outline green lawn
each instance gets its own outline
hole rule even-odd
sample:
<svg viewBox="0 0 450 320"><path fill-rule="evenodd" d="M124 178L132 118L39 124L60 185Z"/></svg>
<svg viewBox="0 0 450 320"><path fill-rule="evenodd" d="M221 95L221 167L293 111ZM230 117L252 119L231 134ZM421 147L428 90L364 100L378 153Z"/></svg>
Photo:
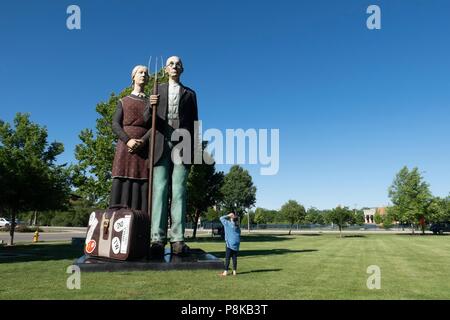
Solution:
<svg viewBox="0 0 450 320"><path fill-rule="evenodd" d="M33 245L19 245L12 248L0 247L0 300L7 299L450 299L450 236L372 235L354 235L340 239L336 234L319 234L315 235L257 235L243 236L238 261L238 276L221 278L216 270L124 272L106 273L81 273L81 290L70 290L66 288L67 268L81 253L66 243L45 243ZM191 247L203 249L220 257L224 258L224 245L222 241L203 238L198 241L189 243ZM381 289L368 290L366 283L369 276L366 272L369 265L378 265L381 270ZM11 256L17 253L27 254L19 257Z"/></svg>

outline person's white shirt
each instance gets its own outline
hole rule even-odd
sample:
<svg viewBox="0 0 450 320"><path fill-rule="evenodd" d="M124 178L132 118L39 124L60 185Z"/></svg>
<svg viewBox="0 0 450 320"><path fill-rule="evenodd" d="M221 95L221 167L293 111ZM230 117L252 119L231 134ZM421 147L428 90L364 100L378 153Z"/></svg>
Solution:
<svg viewBox="0 0 450 320"><path fill-rule="evenodd" d="M180 98L180 84L176 82L171 79L169 79L168 94L168 118L169 124L171 124L171 120L176 120L179 118L178 115L179 106Z"/></svg>

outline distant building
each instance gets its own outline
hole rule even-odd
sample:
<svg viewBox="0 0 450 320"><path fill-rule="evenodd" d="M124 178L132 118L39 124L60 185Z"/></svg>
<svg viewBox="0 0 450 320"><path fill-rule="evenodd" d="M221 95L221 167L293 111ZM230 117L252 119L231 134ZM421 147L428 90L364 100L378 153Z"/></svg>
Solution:
<svg viewBox="0 0 450 320"><path fill-rule="evenodd" d="M378 213L382 216L384 216L386 213L386 207L376 207L374 208L369 208L363 209L364 220L365 224L374 224L375 222L375 214Z"/></svg>
<svg viewBox="0 0 450 320"><path fill-rule="evenodd" d="M364 219L365 224L373 224L374 222L374 216L376 212L376 208L370 208L368 209L363 209Z"/></svg>

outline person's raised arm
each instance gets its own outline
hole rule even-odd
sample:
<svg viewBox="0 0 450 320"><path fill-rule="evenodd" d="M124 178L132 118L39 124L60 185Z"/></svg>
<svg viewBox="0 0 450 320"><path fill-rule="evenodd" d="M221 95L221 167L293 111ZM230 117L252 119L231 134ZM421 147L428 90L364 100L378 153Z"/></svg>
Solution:
<svg viewBox="0 0 450 320"><path fill-rule="evenodd" d="M230 219L234 217L234 213L229 213L229 214L221 216L220 219L220 220L222 223L223 224L224 224Z"/></svg>
<svg viewBox="0 0 450 320"><path fill-rule="evenodd" d="M223 225L225 225L226 224L228 215L224 215L220 217L220 220Z"/></svg>

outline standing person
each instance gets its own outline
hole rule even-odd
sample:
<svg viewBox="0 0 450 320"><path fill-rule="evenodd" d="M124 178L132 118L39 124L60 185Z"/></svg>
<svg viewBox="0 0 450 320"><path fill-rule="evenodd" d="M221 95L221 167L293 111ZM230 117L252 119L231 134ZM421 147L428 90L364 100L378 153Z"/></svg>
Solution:
<svg viewBox="0 0 450 320"><path fill-rule="evenodd" d="M110 206L119 205L138 210L147 211L148 203L148 154L148 149L146 141L149 140L151 123L144 118L143 114L148 101L144 93L144 87L148 83L149 77L147 66L138 65L133 68L131 76L133 90L131 94L119 100L113 117L112 126L113 131L118 137L112 169L112 185L110 201Z"/></svg>
<svg viewBox="0 0 450 320"><path fill-rule="evenodd" d="M194 154L194 126L198 118L196 93L191 89L183 85L180 81L180 77L184 70L182 61L178 56L172 56L167 59L165 69L169 77L169 82L158 85L158 95L151 95L152 101L156 100L157 106L155 149L153 178L152 203L151 250L152 256L159 256L164 254L164 248L168 239L170 242L172 254L184 254L189 252L189 248L184 241L184 236L186 220L187 199L186 198L187 178ZM191 154L188 160L183 159L182 163L174 163L172 152L175 146L172 140L172 134L182 131L188 132L190 136L189 146ZM151 118L153 102L150 107L146 108L144 118ZM170 234L167 238L168 216L169 209L171 219ZM170 204L169 208L169 187L171 191Z"/></svg>
<svg viewBox="0 0 450 320"><path fill-rule="evenodd" d="M223 276L227 276L230 262L230 257L232 258L233 266L232 274L236 276L237 266L237 255L239 250L240 242L240 237L241 231L239 225L239 217L233 212L219 218L224 227L225 234L226 250L225 269L221 275Z"/></svg>

